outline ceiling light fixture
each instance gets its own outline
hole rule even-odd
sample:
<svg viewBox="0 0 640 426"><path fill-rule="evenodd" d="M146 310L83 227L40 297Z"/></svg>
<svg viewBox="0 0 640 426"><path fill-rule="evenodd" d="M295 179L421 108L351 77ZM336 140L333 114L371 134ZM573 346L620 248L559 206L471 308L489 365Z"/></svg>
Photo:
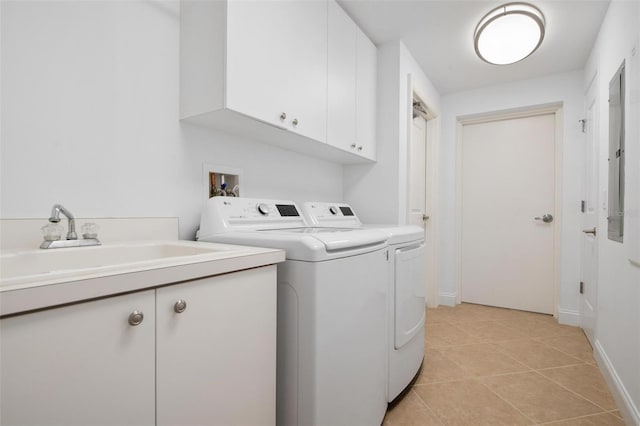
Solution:
<svg viewBox="0 0 640 426"><path fill-rule="evenodd" d="M493 9L480 20L474 32L474 44L477 55L484 61L492 64L501 65L511 64L524 59L533 53L541 44L545 34L545 18L541 11L533 5L526 3L508 3Z"/></svg>

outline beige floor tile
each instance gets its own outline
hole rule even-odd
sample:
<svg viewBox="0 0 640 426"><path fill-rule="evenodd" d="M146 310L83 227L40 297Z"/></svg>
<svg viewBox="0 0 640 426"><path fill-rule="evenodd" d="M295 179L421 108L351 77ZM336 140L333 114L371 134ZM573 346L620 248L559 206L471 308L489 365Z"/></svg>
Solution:
<svg viewBox="0 0 640 426"><path fill-rule="evenodd" d="M545 345L531 339L525 339L523 340L518 340L496 343L496 347L508 354L518 361L533 369L538 369L580 364L584 362L580 359L570 356L551 347Z"/></svg>
<svg viewBox="0 0 640 426"><path fill-rule="evenodd" d="M489 342L494 342L518 339L530 337L526 332L509 327L498 321L481 321L477 322L459 323L458 325L460 329L482 341Z"/></svg>
<svg viewBox="0 0 640 426"><path fill-rule="evenodd" d="M548 369L539 371L539 372L553 381L578 394L608 411L615 410L617 406L613 397L597 366L588 364Z"/></svg>
<svg viewBox="0 0 640 426"><path fill-rule="evenodd" d="M578 333L568 336L560 336L536 339L537 340L545 344L555 348L567 354L588 362L592 363L596 361L593 357L593 351L584 333L580 334Z"/></svg>
<svg viewBox="0 0 640 426"><path fill-rule="evenodd" d="M523 413L537 422L548 422L599 413L605 411L599 407L556 384L535 372L529 372L493 377L489 377L482 380L490 389L515 406Z"/></svg>
<svg viewBox="0 0 640 426"><path fill-rule="evenodd" d="M384 426L420 426L443 425L438 419L412 389L397 403L387 411L383 423Z"/></svg>
<svg viewBox="0 0 640 426"><path fill-rule="evenodd" d="M497 349L493 344L484 343L444 348L441 349L441 353L448 359L454 362L470 374L474 376L486 376L527 371L531 369Z"/></svg>
<svg viewBox="0 0 640 426"><path fill-rule="evenodd" d="M539 319L549 316L548 315L510 309L488 306L464 303L457 308L459 312L457 316L461 314L463 318L465 317L464 313L475 314L475 318L479 321L497 321L516 320ZM463 322L454 317L453 322Z"/></svg>
<svg viewBox="0 0 640 426"><path fill-rule="evenodd" d="M500 323L523 333L530 338L536 338L553 337L569 335L574 335L578 333L582 333L580 328L572 327L558 324L555 319L542 318L544 319L518 319L503 321Z"/></svg>
<svg viewBox="0 0 640 426"><path fill-rule="evenodd" d="M603 413L605 414L600 414L583 417L551 423L546 423L550 426L619 426L624 426L625 424L623 420L615 416L608 413Z"/></svg>
<svg viewBox="0 0 640 426"><path fill-rule="evenodd" d="M452 319L455 318L456 312L455 308L448 307L444 306L440 306L437 308L428 308L426 312L425 322L426 324L435 323L448 322Z"/></svg>
<svg viewBox="0 0 640 426"><path fill-rule="evenodd" d="M531 420L524 416L514 408L483 385L473 380L449 382L414 386L414 390L444 425L470 425L479 426L484 425L488 426L507 425L527 425L532 424Z"/></svg>
<svg viewBox="0 0 640 426"><path fill-rule="evenodd" d="M421 373L416 382L416 384L423 384L435 382L457 380L465 378L470 374L464 370L464 369L446 357L437 349L427 349L425 352L425 357Z"/></svg>
<svg viewBox="0 0 640 426"><path fill-rule="evenodd" d="M616 409L617 410L613 410L609 413L621 419L623 418L622 415L620 411Z"/></svg>
<svg viewBox="0 0 640 426"><path fill-rule="evenodd" d="M430 348L467 344L480 342L478 338L468 333L457 326L449 323L427 323L425 326L425 347Z"/></svg>

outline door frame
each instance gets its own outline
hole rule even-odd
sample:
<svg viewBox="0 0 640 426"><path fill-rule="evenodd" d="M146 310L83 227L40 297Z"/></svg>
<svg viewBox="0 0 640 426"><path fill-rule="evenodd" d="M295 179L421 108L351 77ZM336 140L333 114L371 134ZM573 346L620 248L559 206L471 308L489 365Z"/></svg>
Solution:
<svg viewBox="0 0 640 426"><path fill-rule="evenodd" d="M438 147L440 119L437 112L431 109L428 101L428 97L422 94L420 88L415 82L410 72L407 76L406 116L407 142L407 151L411 142L413 119L413 100L417 97L426 107L427 111L425 119L426 123L425 157L424 161L425 169L425 214L429 216L428 220L424 222L425 252L425 260L427 267L425 290L427 307L432 308L437 307L439 303L438 268L438 249L437 245L438 237L438 193L439 159ZM407 195L406 204L406 220L408 224L410 212L409 199ZM409 155L407 155L405 168L409 171Z"/></svg>
<svg viewBox="0 0 640 426"><path fill-rule="evenodd" d="M563 104L559 102L505 110L462 116L457 117L456 130L456 159L455 174L456 178L455 199L455 253L456 293L455 298L456 304L461 304L462 282L461 278L462 262L461 250L462 246L462 159L463 125L478 124L489 122L551 114L555 115L555 158L554 221L556 222L554 235L553 262L553 317L558 318L558 309L560 274L561 263L560 258L561 251L562 217L562 175L563 131Z"/></svg>
<svg viewBox="0 0 640 426"><path fill-rule="evenodd" d="M584 95L585 101L584 119L587 120L586 126L591 126L591 136L593 139L593 147L586 143L583 162L583 191L581 199L594 202L595 228L599 227L600 207L599 197L600 193L600 171L599 167L600 155L600 146L598 142L598 137L600 129L600 123L598 117L600 116L599 95L597 80L598 74L597 69L591 78ZM593 326L592 335L585 331L585 333L591 345L595 348L598 320L597 322L598 312L597 308L598 304L597 293L598 282L599 256L600 248L598 238L594 236L595 254L594 270L593 282L589 283L593 288L594 293L593 308ZM589 149L593 150L592 155L595 155L595 166L591 173L593 173L595 191L592 195L595 199L590 201L586 194L587 188L585 187L587 182L586 175L586 161ZM578 326L584 330L584 312L585 294L579 294L578 307ZM580 241L580 247L581 251L580 260L580 282L584 280L583 269L585 260L582 251L585 237L581 234ZM582 212L580 216L581 229L584 229L584 216L586 212ZM591 107L593 108L593 116L589 117L588 112ZM585 130L585 142L587 141L588 134ZM587 122L591 118L591 123Z"/></svg>

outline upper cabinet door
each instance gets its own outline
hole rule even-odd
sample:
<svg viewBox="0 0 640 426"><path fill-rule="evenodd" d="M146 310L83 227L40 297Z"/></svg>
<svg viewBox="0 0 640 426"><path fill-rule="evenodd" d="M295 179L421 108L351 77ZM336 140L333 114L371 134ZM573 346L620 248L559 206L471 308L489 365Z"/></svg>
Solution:
<svg viewBox="0 0 640 426"><path fill-rule="evenodd" d="M226 104L228 108L295 132L319 141L326 141L327 85L327 1L228 1L227 6L227 25Z"/></svg>
<svg viewBox="0 0 640 426"><path fill-rule="evenodd" d="M357 26L334 0L329 0L328 9L328 92L327 143L350 152L357 152L356 139L356 36Z"/></svg>
<svg viewBox="0 0 640 426"><path fill-rule="evenodd" d="M356 142L358 147L362 147L360 154L365 157L372 160L376 160L376 121L377 101L376 97L377 85L377 48L359 28L356 29L357 52L356 107Z"/></svg>

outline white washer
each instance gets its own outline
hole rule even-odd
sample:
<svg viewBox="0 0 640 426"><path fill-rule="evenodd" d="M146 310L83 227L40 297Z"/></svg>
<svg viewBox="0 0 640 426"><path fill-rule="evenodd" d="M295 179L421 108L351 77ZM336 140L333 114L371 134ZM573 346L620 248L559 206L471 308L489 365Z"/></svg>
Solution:
<svg viewBox="0 0 640 426"><path fill-rule="evenodd" d="M377 229L388 233L390 253L388 349L389 353L388 366L388 401L392 402L412 381L418 373L424 357L424 336L426 277L424 230L418 226L378 225L363 225L349 204L340 203L308 202L303 204L303 214L311 226L325 226L355 229Z"/></svg>
<svg viewBox="0 0 640 426"><path fill-rule="evenodd" d="M387 406L386 389L387 337L386 333L388 289L385 277L389 268L387 234L378 230L357 230L317 228L309 227L294 202L225 197L214 197L206 202L202 215L199 236L199 240L285 249L287 260L278 266L277 425L381 425Z"/></svg>

